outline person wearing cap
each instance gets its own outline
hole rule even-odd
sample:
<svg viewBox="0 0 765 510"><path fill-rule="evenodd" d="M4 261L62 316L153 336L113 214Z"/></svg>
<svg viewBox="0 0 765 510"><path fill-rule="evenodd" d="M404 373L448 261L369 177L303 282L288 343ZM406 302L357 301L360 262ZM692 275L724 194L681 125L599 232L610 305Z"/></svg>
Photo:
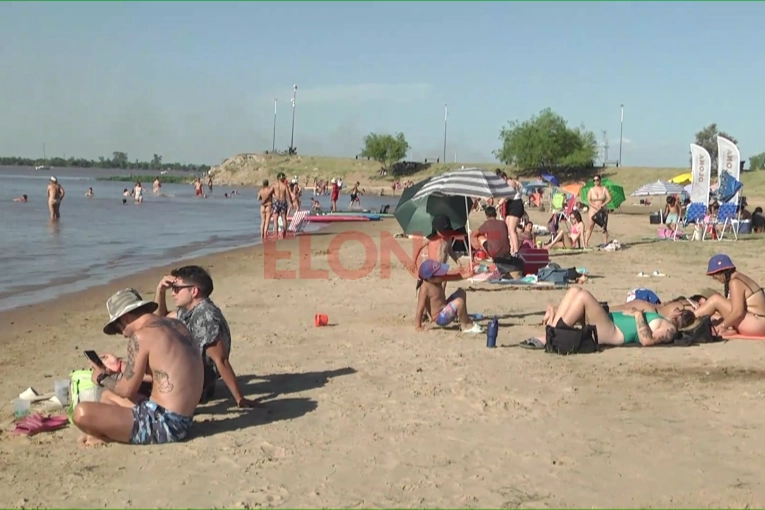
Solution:
<svg viewBox="0 0 765 510"><path fill-rule="evenodd" d="M205 378L203 400L213 399L218 379L222 379L239 407L245 408L254 407L256 403L244 397L237 381L235 372L230 363L231 343L231 334L229 325L222 312L209 297L214 290L213 281L208 272L199 266L192 265L178 268L171 271L170 275L163 277L156 290L155 301L158 305L156 314L180 320L190 331L196 346L203 357L205 369ZM167 290L172 290L172 295L177 307L176 311L168 311L166 300Z"/></svg>
<svg viewBox="0 0 765 510"><path fill-rule="evenodd" d="M65 196L65 191L55 176L51 176L47 188L47 197L51 221L60 219L60 205Z"/></svg>
<svg viewBox="0 0 765 510"><path fill-rule="evenodd" d="M433 260L427 260L420 265L418 272L419 279L417 283L416 290L418 296L417 307L415 314L415 327L417 331L423 331L422 321L426 311L438 326L445 327L458 319L460 324L460 330L464 333L476 334L484 331L479 324L472 322L467 311L465 292L461 287L447 298L445 292L442 278L448 274L449 266Z"/></svg>
<svg viewBox="0 0 765 510"><path fill-rule="evenodd" d="M715 293L708 296L706 302L695 310L696 317L711 316L718 314L721 318L715 327L724 337L726 333L736 332L741 335L750 335L754 337L760 337L765 336L765 290L752 279L743 273L739 272L730 258L724 254L717 254L709 259L707 274L720 283L724 284L724 295Z"/></svg>
<svg viewBox="0 0 765 510"><path fill-rule="evenodd" d="M102 330L109 335L122 334L127 340L127 354L122 371L117 373L93 364L92 382L105 389L100 402L80 402L73 411L73 423L86 434L79 439L82 444L90 444L105 441L145 445L177 442L186 438L193 422L193 414L202 393L204 378L203 360L195 346L190 332L178 321L153 315L158 305L151 301L145 301L136 290L128 288L117 292L109 298L106 305L110 320ZM139 397L139 389L146 374L153 380L149 399Z"/></svg>

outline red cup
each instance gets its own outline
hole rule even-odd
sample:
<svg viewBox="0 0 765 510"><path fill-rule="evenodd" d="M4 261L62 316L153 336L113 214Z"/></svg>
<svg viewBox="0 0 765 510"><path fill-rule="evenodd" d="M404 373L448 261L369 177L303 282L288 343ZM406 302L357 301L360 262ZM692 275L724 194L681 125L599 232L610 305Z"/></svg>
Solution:
<svg viewBox="0 0 765 510"><path fill-rule="evenodd" d="M325 314L316 314L314 318L314 323L316 327L322 327L327 325L328 323L328 316Z"/></svg>

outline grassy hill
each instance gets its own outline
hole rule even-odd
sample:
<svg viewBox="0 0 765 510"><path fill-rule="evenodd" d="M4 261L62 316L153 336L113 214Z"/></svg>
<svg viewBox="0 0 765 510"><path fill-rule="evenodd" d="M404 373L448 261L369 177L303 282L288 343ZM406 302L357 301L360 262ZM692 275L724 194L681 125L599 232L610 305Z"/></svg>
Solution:
<svg viewBox="0 0 765 510"><path fill-rule="evenodd" d="M257 154L241 154L228 159L212 170L215 181L221 184L240 185L259 185L263 179L274 180L277 173L283 172L289 177L298 175L302 184L306 175L312 185L314 177L326 179L341 177L347 182L359 181L367 189L384 188L388 191L392 182L398 178L388 176L384 177L379 176L380 163L360 159L307 156L288 156ZM666 180L690 170L685 168L623 167L591 171L571 180L588 179L593 173L600 172L606 177L622 185L628 194L645 184L659 180ZM433 164L425 169L398 179L415 181L453 169L477 167L489 170L500 168L512 175L513 170L496 163L447 163ZM765 172L742 172L742 179L748 196L765 196Z"/></svg>

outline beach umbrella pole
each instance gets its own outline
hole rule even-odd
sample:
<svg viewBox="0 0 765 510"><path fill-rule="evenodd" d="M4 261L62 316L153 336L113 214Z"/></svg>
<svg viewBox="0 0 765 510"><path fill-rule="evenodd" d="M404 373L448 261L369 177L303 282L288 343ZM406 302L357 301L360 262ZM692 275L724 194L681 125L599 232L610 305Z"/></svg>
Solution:
<svg viewBox="0 0 765 510"><path fill-rule="evenodd" d="M473 262L472 257L472 249L470 241L470 224L469 217L470 211L468 205L468 198L469 197L465 196L465 204L467 216L466 226L467 234L466 245L467 243L469 258L469 266L472 272L472 267Z"/></svg>

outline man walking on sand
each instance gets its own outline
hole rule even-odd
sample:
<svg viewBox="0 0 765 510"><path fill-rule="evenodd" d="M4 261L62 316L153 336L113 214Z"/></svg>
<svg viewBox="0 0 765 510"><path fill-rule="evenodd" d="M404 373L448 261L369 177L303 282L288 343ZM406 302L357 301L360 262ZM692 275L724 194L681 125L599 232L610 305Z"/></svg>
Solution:
<svg viewBox="0 0 765 510"><path fill-rule="evenodd" d="M184 440L192 425L194 411L199 402L204 380L203 362L188 330L177 321L154 315L158 304L143 300L135 289L124 289L111 296L106 304L110 319L103 331L109 335L122 334L127 340L127 357L121 374L93 365L92 381L120 398L102 398L102 402L81 402L74 408L73 423L86 434L79 441L86 445L110 441L142 445L170 443ZM145 375L152 378L150 399L141 398L138 392Z"/></svg>
<svg viewBox="0 0 765 510"><path fill-rule="evenodd" d="M51 176L47 188L47 197L51 221L60 219L60 205L65 196L65 190L58 182L56 176Z"/></svg>
<svg viewBox="0 0 765 510"><path fill-rule="evenodd" d="M210 299L213 288L213 282L209 274L200 266L185 266L173 270L170 275L163 277L156 290L155 301L158 305L157 314L163 317L177 318L187 327L191 334L198 351L203 356L205 377L203 399L213 399L217 380L222 378L239 407L255 407L255 402L244 398L229 360L231 349L231 335L229 326L221 311ZM166 292L171 288L177 311L168 312L166 301Z"/></svg>
<svg viewBox="0 0 765 510"><path fill-rule="evenodd" d="M277 240L280 236L279 229L279 218L282 218L283 226L281 236L286 238L287 220L287 213L290 202L290 196L285 174L281 171L277 176L277 181L274 186L273 203L272 207L273 211L274 230Z"/></svg>

